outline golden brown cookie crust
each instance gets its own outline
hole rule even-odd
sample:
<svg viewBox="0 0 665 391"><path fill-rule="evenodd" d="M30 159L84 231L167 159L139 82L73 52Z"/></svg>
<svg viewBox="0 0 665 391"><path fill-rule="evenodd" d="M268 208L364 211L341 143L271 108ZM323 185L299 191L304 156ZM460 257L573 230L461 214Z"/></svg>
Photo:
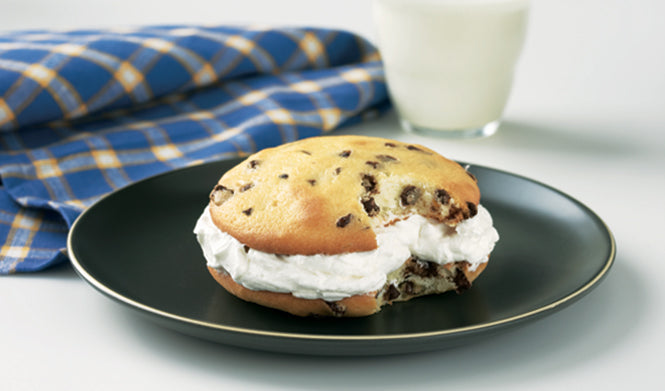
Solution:
<svg viewBox="0 0 665 391"><path fill-rule="evenodd" d="M368 251L375 249L377 245L373 228L412 214L419 214L453 226L458 222L475 214L480 197L475 179L458 164L421 145L409 144L387 139L361 136L327 136L306 139L261 151L250 156L246 160L223 175L211 193L210 211L214 223L222 230L251 248L268 253L313 255Z"/></svg>

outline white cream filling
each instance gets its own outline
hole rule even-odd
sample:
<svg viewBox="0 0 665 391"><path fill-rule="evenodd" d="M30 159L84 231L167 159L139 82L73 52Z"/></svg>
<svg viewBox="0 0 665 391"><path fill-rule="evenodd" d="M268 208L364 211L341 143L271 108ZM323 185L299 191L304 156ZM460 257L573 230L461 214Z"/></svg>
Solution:
<svg viewBox="0 0 665 391"><path fill-rule="evenodd" d="M422 259L442 264L459 261L468 261L473 271L480 264L486 262L499 237L488 211L479 204L477 216L459 223L455 229L429 220L417 214L384 228L375 229L378 248L373 251L332 255L277 255L250 249L246 253L244 245L215 226L207 206L196 224L194 231L201 246L208 266L219 269L223 268L230 274L234 281L250 289L292 293L296 297L336 301L351 296L381 289L387 280L387 275L400 267L412 254Z"/></svg>

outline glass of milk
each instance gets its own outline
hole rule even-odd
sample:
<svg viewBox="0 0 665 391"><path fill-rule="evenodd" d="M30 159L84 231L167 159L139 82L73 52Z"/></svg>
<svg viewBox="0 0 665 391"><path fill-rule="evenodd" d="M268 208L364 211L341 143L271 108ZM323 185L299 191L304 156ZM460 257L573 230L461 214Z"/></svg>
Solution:
<svg viewBox="0 0 665 391"><path fill-rule="evenodd" d="M378 45L383 59L389 92L403 128L408 131L446 137L475 137L491 135L496 131L510 94L514 71L525 38L529 0L373 0L373 13Z"/></svg>

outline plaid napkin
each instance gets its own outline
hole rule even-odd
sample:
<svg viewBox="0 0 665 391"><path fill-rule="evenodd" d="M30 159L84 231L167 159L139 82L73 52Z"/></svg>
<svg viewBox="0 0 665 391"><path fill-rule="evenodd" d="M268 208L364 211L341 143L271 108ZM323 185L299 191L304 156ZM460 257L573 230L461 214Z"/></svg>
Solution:
<svg viewBox="0 0 665 391"><path fill-rule="evenodd" d="M103 195L148 176L184 166L249 154L264 148L320 134L376 115L389 106L381 64L376 49L362 38L348 32L313 28L267 28L161 26L119 30L39 31L0 33L0 241L0 274L36 271L66 260L66 232L79 214Z"/></svg>

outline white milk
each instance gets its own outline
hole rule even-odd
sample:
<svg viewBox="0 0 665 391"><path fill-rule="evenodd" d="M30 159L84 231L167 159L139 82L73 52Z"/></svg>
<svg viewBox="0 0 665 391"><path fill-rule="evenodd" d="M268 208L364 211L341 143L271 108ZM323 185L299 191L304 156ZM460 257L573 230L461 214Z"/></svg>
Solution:
<svg viewBox="0 0 665 391"><path fill-rule="evenodd" d="M378 42L384 62L391 98L405 126L428 130L471 131L493 133L509 97L515 65L523 44L527 22L528 0L374 0L374 13Z"/></svg>

